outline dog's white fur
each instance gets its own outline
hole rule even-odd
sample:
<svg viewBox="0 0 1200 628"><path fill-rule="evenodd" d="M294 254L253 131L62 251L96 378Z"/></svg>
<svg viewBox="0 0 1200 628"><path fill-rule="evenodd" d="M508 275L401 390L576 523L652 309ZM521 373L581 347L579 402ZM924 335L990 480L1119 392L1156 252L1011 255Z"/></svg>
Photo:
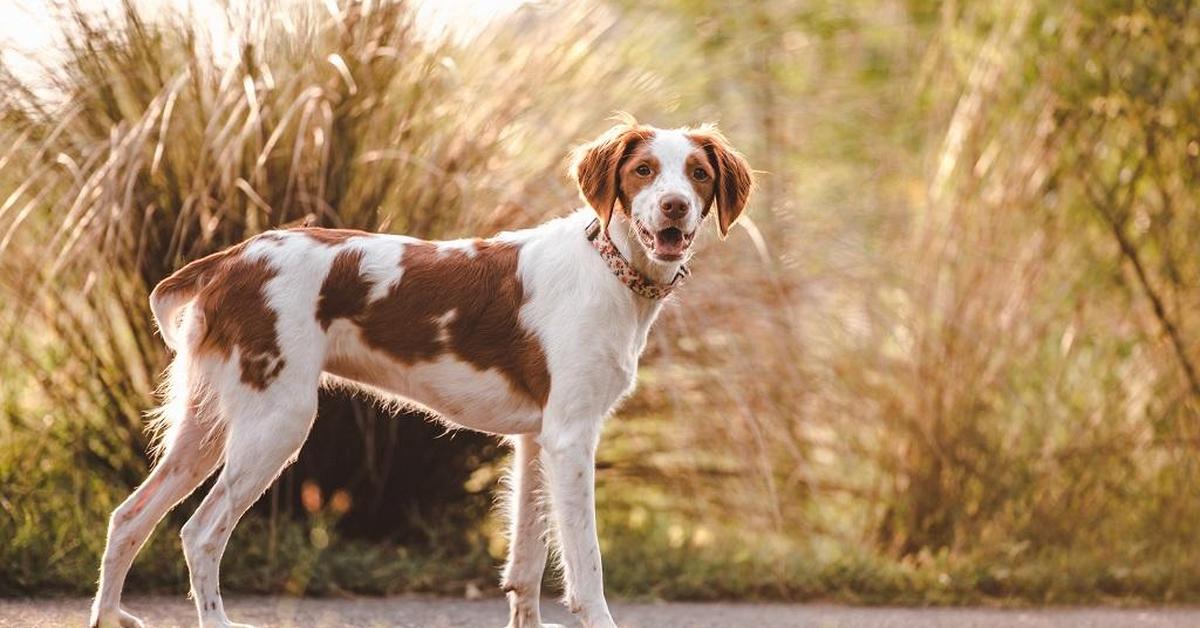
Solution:
<svg viewBox="0 0 1200 628"><path fill-rule="evenodd" d="M531 229L502 233L492 241L520 244L517 272L528 296L520 310L520 323L539 340L550 376L550 390L544 408L513 392L495 369L483 370L445 354L432 361L405 365L366 345L348 320L336 320L325 330L313 317L316 298L336 254L347 247L362 250L361 275L374 280L369 300L381 299L391 285L404 281L401 251L418 240L402 236L361 235L334 246L319 244L298 233L281 231L273 241L251 241L240 254L247 259L265 260L278 274L264 285L268 305L277 315L277 333L283 366L271 384L260 390L240 380L237 353L224 359L194 351L204 318L186 299L158 298L153 303L165 339L177 353L168 378L169 389L161 420L166 425L161 457L146 481L113 514L91 621L94 626L141 626L140 622L120 608L121 588L133 558L162 516L223 464L217 483L181 531L193 595L202 626L230 626L217 586L219 562L234 525L296 454L305 440L316 412L318 387L332 363L355 364L353 372L375 374L352 383L386 398L400 397L429 407L454 425L508 436L515 452L510 483L511 542L502 580L511 604L510 627L540 627L539 598L550 526L556 531L565 579L565 601L587 627L615 627L605 599L594 509L594 455L604 417L633 389L639 356L663 303L640 297L617 279L583 235L596 214L585 208ZM700 197L684 163L698 148L688 129L654 130L649 149L660 165L652 180L610 217L607 231L619 250L645 275L663 282L674 278L683 260L660 262L635 233L636 222L653 231L670 225L694 234L714 199ZM686 216L667 219L658 205L669 194L688 199ZM438 250L475 251L462 242L441 242ZM549 499L549 518L542 518L539 494Z"/></svg>

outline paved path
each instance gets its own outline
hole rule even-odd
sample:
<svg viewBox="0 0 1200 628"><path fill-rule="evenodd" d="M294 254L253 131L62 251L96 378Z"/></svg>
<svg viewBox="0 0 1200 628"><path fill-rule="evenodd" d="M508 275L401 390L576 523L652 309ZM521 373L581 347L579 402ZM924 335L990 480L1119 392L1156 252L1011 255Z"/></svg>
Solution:
<svg viewBox="0 0 1200 628"><path fill-rule="evenodd" d="M807 605L715 603L674 603L652 604L616 603L613 610L622 628L1052 628L1188 628L1200 626L1200 609L1108 609L1098 608L1035 610L867 608L815 604ZM382 626L410 628L500 628L507 620L506 604L503 599L467 600L414 597L336 599L299 599L264 597L229 597L225 605L232 619L280 627L361 627ZM0 627L28 627L85 626L89 600L74 599L0 600ZM191 603L180 597L131 597L126 606L154 628L195 626L195 615ZM577 626L558 605L547 599L543 604L546 620Z"/></svg>

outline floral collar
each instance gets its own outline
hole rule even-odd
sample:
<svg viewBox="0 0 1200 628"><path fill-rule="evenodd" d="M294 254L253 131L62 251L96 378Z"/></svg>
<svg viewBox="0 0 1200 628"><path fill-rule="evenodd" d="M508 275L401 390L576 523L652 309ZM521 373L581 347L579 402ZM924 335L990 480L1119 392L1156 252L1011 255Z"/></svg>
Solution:
<svg viewBox="0 0 1200 628"><path fill-rule="evenodd" d="M586 229L586 237L604 260L613 274L623 283L635 293L647 299L656 300L665 298L684 279L690 275L690 271L686 265L682 265L673 280L666 284L655 282L636 269L621 253L608 237L606 230L602 229L599 220L593 220Z"/></svg>

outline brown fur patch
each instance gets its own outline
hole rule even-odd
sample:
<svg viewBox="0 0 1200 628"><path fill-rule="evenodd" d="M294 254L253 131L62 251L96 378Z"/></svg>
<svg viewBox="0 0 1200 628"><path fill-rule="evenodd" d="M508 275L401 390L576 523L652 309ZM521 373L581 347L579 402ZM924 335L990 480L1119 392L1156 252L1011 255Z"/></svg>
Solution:
<svg viewBox="0 0 1200 628"><path fill-rule="evenodd" d="M319 243L329 246L337 246L354 237L365 236L371 235L370 233L363 231L351 229L332 229L313 227L302 227L287 230L290 232L300 233L310 238Z"/></svg>
<svg viewBox="0 0 1200 628"><path fill-rule="evenodd" d="M702 216L706 216L710 210L715 198L715 183L716 173L705 152L701 149L697 149L690 154L685 161L684 173L691 184L702 204ZM705 180L698 180L692 175L697 168L704 171L706 175Z"/></svg>
<svg viewBox="0 0 1200 628"><path fill-rule="evenodd" d="M572 173L585 200L597 212L602 224L606 226L621 192L622 170L629 157L637 147L647 144L654 135L653 128L637 124L636 120L628 119L621 124L614 126L594 141L582 147L576 151L572 167Z"/></svg>
<svg viewBox="0 0 1200 628"><path fill-rule="evenodd" d="M723 238L744 209L754 187L754 179L750 166L744 157L732 148L724 136L714 128L706 127L689 133L690 138L706 155L713 171L714 193L715 201L718 207L718 223L720 234Z"/></svg>
<svg viewBox="0 0 1200 628"><path fill-rule="evenodd" d="M653 183L660 173L661 167L659 159L651 153L649 142L639 142L628 155L620 169L618 180L618 198L625 215L632 216L631 207L632 200L643 189ZM645 165L651 169L651 174L643 177L636 172L640 165Z"/></svg>
<svg viewBox="0 0 1200 628"><path fill-rule="evenodd" d="M264 286L278 273L265 259L249 260L239 257L227 257L222 263L217 274L199 293L197 303L205 324L204 335L199 345L199 353L215 353L227 359L231 356L234 348L238 349L242 383L258 389L266 389L278 375L284 366L276 330L278 315L268 306Z"/></svg>
<svg viewBox="0 0 1200 628"><path fill-rule="evenodd" d="M367 299L371 286L361 275L360 266L364 254L361 250L349 249L339 252L332 262L329 272L321 287L317 306L316 317L324 330L328 328L335 318L351 318L358 315L366 307Z"/></svg>
<svg viewBox="0 0 1200 628"><path fill-rule="evenodd" d="M348 317L360 326L365 343L407 364L429 361L449 352L482 370L496 368L509 382L514 391L527 396L540 406L544 406L549 396L550 378L545 356L537 339L520 325L519 311L527 296L517 274L518 246L505 243L476 241L474 256L460 249L440 249L433 243L406 243L403 254L401 279L384 297L355 311L356 298L334 297L331 293L329 301L340 303L336 317ZM344 281L350 287L339 291L356 294L366 284ZM444 329L440 322L452 311Z"/></svg>
<svg viewBox="0 0 1200 628"><path fill-rule="evenodd" d="M212 280L223 267L223 263L229 259L239 256L249 241L249 240L190 262L161 281L156 285L151 294L151 299L183 291L197 291Z"/></svg>

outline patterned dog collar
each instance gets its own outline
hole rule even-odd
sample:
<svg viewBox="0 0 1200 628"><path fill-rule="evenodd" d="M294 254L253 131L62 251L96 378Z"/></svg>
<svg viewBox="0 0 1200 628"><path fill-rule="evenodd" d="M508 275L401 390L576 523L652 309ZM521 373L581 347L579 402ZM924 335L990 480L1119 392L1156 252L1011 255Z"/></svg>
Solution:
<svg viewBox="0 0 1200 628"><path fill-rule="evenodd" d="M588 240L604 260L613 274L636 294L651 300L664 299L685 278L690 275L690 271L686 265L682 265L673 280L667 284L658 283L648 278L634 267L620 252L611 241L597 219L591 222L585 232Z"/></svg>

